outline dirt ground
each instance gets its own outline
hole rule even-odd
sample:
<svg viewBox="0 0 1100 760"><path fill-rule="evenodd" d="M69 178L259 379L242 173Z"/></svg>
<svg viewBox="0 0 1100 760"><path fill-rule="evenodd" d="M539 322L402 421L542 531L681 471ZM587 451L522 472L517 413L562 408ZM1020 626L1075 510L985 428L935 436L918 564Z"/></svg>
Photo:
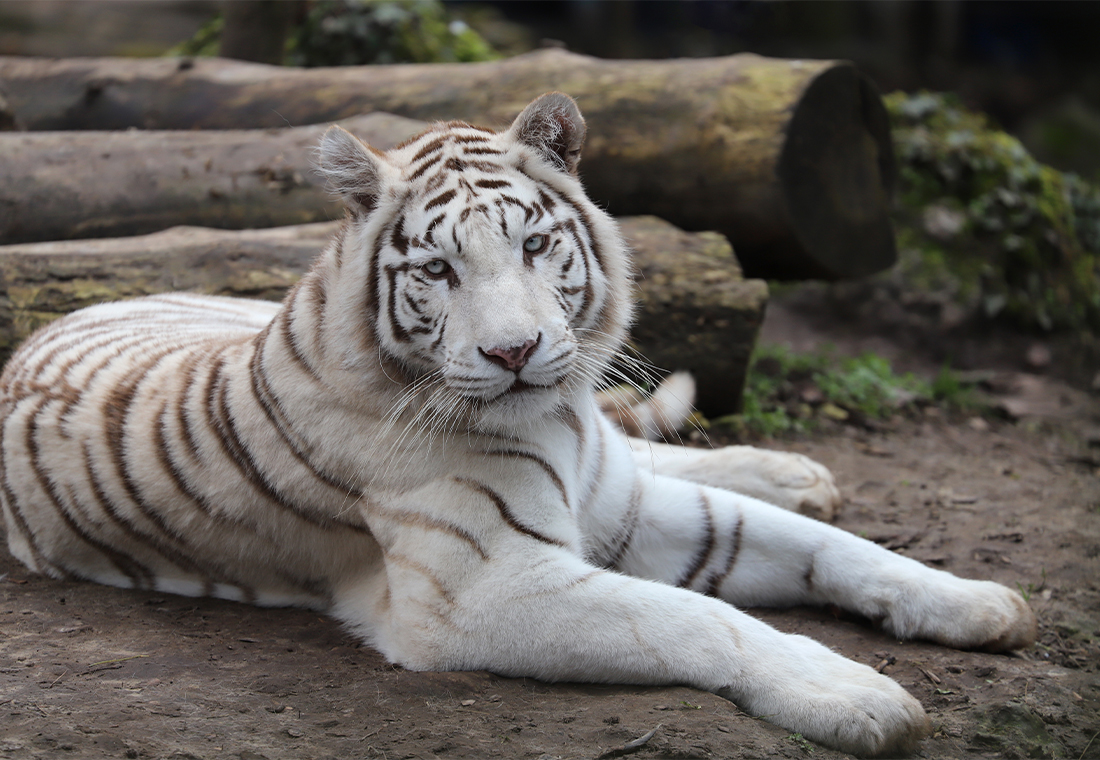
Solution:
<svg viewBox="0 0 1100 760"><path fill-rule="evenodd" d="M501 678L489 673L412 673L393 667L316 613L126 591L35 577L4 553L0 560L0 758L328 758L690 758L846 758L745 713L723 699L694 689L558 684ZM925 705L936 729L918 755L930 758L1100 758L1100 450L1086 443L1098 418L1096 399L1040 378L1022 383L1055 410L1013 422L947 418L936 410L871 430L842 427L779 445L814 457L834 470L847 501L837 525L918 560L963 576L995 580L1023 591L1040 619L1040 644L1014 656L955 651L921 642L900 642L835 609L752 610L753 614L784 631L806 634L895 678ZM772 339L809 334L779 308L764 334Z"/></svg>

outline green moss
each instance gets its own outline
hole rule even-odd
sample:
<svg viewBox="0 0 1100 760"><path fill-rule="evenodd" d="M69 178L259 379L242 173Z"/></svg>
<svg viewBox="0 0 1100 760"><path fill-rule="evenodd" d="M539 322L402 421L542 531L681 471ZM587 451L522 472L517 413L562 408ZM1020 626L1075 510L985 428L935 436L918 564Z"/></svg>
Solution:
<svg viewBox="0 0 1100 760"><path fill-rule="evenodd" d="M896 217L903 262L918 288L922 279L947 283L953 295L968 311L979 310L989 317L1008 320L1025 327L1100 332L1100 190L1078 178L1036 162L1018 140L992 126L984 116L967 110L951 95L893 93L885 98L891 116L900 172L900 207ZM950 225L938 224L933 215L952 221Z"/></svg>

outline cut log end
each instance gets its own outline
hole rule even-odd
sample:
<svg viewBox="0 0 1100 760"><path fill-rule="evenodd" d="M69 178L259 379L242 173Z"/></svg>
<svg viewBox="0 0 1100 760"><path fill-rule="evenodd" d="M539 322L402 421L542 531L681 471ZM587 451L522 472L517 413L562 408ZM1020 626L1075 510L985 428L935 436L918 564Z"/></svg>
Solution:
<svg viewBox="0 0 1100 760"><path fill-rule="evenodd" d="M777 279L802 279L808 276L831 280L863 276L887 269L897 258L890 216L891 199L897 182L897 171L886 110L872 82L850 65L828 69L810 83L787 126L787 135L777 168L793 238L786 246L775 246L768 256L751 255L746 249L754 247L733 239L750 275Z"/></svg>

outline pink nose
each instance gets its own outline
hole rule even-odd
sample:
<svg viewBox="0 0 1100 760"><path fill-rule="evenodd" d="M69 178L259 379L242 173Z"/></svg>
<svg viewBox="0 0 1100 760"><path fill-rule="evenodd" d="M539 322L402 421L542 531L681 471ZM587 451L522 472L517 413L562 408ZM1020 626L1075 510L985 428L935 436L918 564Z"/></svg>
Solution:
<svg viewBox="0 0 1100 760"><path fill-rule="evenodd" d="M541 335L539 339L529 340L518 346L505 348L501 347L493 348L488 350L480 349L483 355L492 362L508 370L517 372L524 367L540 342Z"/></svg>

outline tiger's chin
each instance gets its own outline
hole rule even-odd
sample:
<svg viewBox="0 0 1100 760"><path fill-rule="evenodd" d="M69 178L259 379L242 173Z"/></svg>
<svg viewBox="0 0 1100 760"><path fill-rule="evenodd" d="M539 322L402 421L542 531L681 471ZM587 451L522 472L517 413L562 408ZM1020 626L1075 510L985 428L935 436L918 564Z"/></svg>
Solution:
<svg viewBox="0 0 1100 760"><path fill-rule="evenodd" d="M548 415L562 403L563 397L560 385L532 385L518 380L506 391L490 399L483 401L480 407L480 419L477 423L477 428L486 432L500 432L512 429Z"/></svg>

